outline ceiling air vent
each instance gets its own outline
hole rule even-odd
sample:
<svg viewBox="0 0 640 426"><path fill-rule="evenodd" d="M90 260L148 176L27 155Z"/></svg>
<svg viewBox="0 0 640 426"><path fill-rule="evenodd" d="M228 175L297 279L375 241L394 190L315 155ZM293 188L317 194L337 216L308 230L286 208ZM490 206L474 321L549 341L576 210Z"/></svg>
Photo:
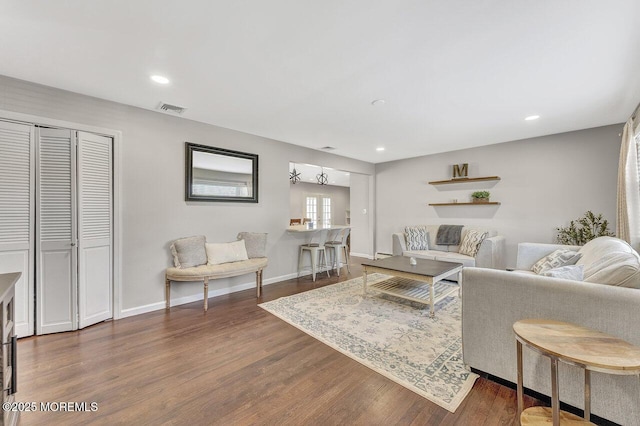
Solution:
<svg viewBox="0 0 640 426"><path fill-rule="evenodd" d="M158 109L164 111L173 113L178 114L183 114L186 109L187 108L183 107L166 103L165 102L161 102L158 107Z"/></svg>
<svg viewBox="0 0 640 426"><path fill-rule="evenodd" d="M319 149L323 150L330 151L332 150L334 150L337 148L335 147L329 146L325 146Z"/></svg>

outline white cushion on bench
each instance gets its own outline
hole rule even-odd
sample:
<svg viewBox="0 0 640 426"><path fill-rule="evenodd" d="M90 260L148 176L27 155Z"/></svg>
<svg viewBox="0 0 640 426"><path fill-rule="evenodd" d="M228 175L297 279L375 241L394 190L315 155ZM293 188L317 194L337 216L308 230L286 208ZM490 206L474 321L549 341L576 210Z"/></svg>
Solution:
<svg viewBox="0 0 640 426"><path fill-rule="evenodd" d="M242 261L226 263L217 265L203 265L186 269L176 268L167 268L166 275L168 279L178 281L197 281L202 280L206 277L213 279L225 278L255 272L260 268L266 267L268 262L268 258L255 258Z"/></svg>

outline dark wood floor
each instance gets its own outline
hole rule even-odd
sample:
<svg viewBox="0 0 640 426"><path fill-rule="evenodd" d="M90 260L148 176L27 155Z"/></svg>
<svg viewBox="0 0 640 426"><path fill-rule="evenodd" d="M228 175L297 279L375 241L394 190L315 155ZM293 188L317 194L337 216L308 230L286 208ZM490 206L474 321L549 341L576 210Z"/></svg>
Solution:
<svg viewBox="0 0 640 426"><path fill-rule="evenodd" d="M332 349L258 307L253 289L210 299L208 312L204 314L201 301L98 325L79 331L21 339L18 344L19 380L18 400L25 402L97 402L98 410L94 412L22 412L21 425L58 424L188 424L351 425L507 425L516 424L516 403L514 390L482 378L477 380L472 391L455 413L451 413ZM307 277L265 286L263 296L258 302L275 299L359 276L362 272L358 260L354 258L350 274L320 279L314 283ZM526 398L526 407L538 403L533 398Z"/></svg>

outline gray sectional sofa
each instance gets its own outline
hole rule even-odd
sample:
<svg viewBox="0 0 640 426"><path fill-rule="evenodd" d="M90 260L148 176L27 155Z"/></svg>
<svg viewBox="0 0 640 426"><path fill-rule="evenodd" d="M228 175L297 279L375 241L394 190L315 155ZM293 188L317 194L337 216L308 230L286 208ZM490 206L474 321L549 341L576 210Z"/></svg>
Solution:
<svg viewBox="0 0 640 426"><path fill-rule="evenodd" d="M606 333L640 346L640 256L624 241L610 237L599 237L581 247L526 243L518 245L517 271L506 271L469 267L462 270L462 319L463 359L467 366L512 382L516 383L516 341L512 326L518 320L530 318L550 319L574 323ZM592 413L619 424L640 426L640 379L635 376L615 376L592 372ZM535 262L559 248L577 250L581 256L577 263L584 271L583 281L540 276L530 270ZM551 396L549 359L524 348L524 387ZM583 372L580 368L559 363L559 392L561 401L582 409L584 379Z"/></svg>

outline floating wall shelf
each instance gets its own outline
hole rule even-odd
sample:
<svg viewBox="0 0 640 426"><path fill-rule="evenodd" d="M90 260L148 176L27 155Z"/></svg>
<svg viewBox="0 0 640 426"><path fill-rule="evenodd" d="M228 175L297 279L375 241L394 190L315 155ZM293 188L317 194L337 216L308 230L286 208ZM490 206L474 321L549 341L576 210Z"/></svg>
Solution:
<svg viewBox="0 0 640 426"><path fill-rule="evenodd" d="M465 202L463 203L430 203L429 206L466 206L471 205L475 206L492 205L499 205L502 203L498 202L487 202L477 203L469 202Z"/></svg>
<svg viewBox="0 0 640 426"><path fill-rule="evenodd" d="M486 181L497 181L501 179L500 177L496 176L491 176L487 177L467 178L459 178L447 180L427 182L432 185L452 184L459 183L475 182ZM463 204L465 203L460 203Z"/></svg>

